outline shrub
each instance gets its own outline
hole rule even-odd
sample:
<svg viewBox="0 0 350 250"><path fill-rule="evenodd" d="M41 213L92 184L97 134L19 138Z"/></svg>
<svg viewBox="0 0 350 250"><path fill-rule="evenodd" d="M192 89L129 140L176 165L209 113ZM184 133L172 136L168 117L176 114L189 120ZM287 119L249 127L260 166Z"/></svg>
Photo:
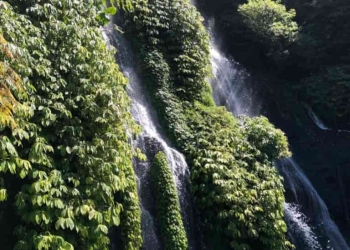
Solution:
<svg viewBox="0 0 350 250"><path fill-rule="evenodd" d="M264 39L270 42L275 43L285 42L288 43L295 42L298 37L298 27L297 23L292 20L296 17L296 13L294 9L287 11L285 6L278 1L268 0L248 0L248 3L243 4L239 6L238 11L241 14L246 25L257 34Z"/></svg>

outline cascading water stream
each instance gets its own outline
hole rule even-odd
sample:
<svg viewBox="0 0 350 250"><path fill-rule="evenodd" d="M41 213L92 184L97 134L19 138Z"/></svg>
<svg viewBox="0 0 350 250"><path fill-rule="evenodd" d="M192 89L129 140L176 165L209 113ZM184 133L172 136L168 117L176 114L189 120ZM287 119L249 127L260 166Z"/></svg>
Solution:
<svg viewBox="0 0 350 250"><path fill-rule="evenodd" d="M314 123L319 129L327 131L331 131L332 129L325 125L325 124L313 111L310 106L305 105L305 107L307 111L309 116ZM339 129L335 131L339 132L350 133L350 131L349 130L345 130Z"/></svg>
<svg viewBox="0 0 350 250"><path fill-rule="evenodd" d="M189 170L187 164L183 155L173 148L170 147L160 132L155 113L150 105L137 73L130 46L126 41L124 37L114 30L112 23L104 28L105 36L110 44L117 48L117 60L122 71L128 78L129 82L127 90L132 101L131 108L131 113L136 122L142 127L142 133L137 139L132 142L134 147L138 147L147 155L152 155L159 151L163 151L166 155L173 174L174 179L178 192L179 199L183 220L191 250L197 249L196 244L196 232L192 216L192 204L190 192L188 187L189 177ZM134 158L134 167L137 177L139 194L142 212L142 230L144 243L143 250L157 250L162 248L155 223L154 198L151 189L150 171L151 165L150 161L143 162Z"/></svg>
<svg viewBox="0 0 350 250"><path fill-rule="evenodd" d="M221 105L227 107L235 116L244 115L252 116L257 115L258 108L256 106L253 108L254 103L253 98L252 90L247 89L247 87L243 85L246 81L247 75L248 74L239 68L239 64L222 56L215 44L216 43L211 42L211 54L212 72L215 77L212 81L213 97L217 105Z"/></svg>
<svg viewBox="0 0 350 250"><path fill-rule="evenodd" d="M339 230L330 217L327 207L305 175L297 165L293 159L285 159L277 166L284 178L286 187L292 192L298 205L288 203L284 203L285 217L288 227L289 236L299 250L329 249L338 250L348 250L349 248ZM254 96L248 86L245 86L246 73L240 69L239 64L223 56L213 39L211 42L211 59L214 78L211 82L213 90L214 99L217 104L226 106L235 116L240 115L246 115L251 117L259 114L259 106L255 104ZM325 244L321 244L319 239L315 235L315 228L310 227L311 220L317 229L327 241ZM325 129L327 128L317 120L314 120L320 128ZM308 217L300 211L305 210L309 211ZM307 198L307 203L301 200L302 196Z"/></svg>
<svg viewBox="0 0 350 250"><path fill-rule="evenodd" d="M298 204L302 205L307 215L313 222L323 238L325 238L325 242L322 242L324 247L328 249L341 250L348 250L349 248L338 228L331 218L326 205L308 179L295 161L291 158L281 160L277 165L280 172L284 178L288 180L285 184L287 189L292 190L293 195Z"/></svg>
<svg viewBox="0 0 350 250"><path fill-rule="evenodd" d="M319 242L312 229L308 224L308 218L300 211L300 207L298 205L290 203L284 203L285 219L288 226L288 235L293 243L294 243L297 249L305 249L305 245L311 250L321 249Z"/></svg>
<svg viewBox="0 0 350 250"><path fill-rule="evenodd" d="M310 106L305 105L306 111L307 109L308 114L311 119L315 124L316 126L322 130L329 130L331 129L327 127L321 119L319 119L319 118L313 111Z"/></svg>

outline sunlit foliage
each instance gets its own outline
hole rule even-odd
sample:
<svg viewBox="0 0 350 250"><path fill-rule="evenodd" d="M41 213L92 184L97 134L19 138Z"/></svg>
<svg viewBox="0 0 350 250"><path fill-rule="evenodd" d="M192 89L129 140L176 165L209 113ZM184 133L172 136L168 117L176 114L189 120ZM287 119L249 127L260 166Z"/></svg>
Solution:
<svg viewBox="0 0 350 250"><path fill-rule="evenodd" d="M134 41L142 67L144 83L148 86L155 105L170 136L184 153L191 166L191 175L193 194L202 213L202 219L210 230L210 236L218 235L222 244L213 246L214 249L224 249L228 247L236 250L251 249L281 250L293 247L286 239L286 226L283 220L283 186L280 178L272 163L276 158L289 156L288 143L283 133L275 128L264 118L249 119L243 117L239 122L224 108L215 106L211 96L211 91L207 81L209 74L209 37L201 23L202 19L187 0L170 1L150 1L134 0L134 13L127 15L127 30Z"/></svg>
<svg viewBox="0 0 350 250"><path fill-rule="evenodd" d="M287 11L286 7L278 1L268 0L249 0L248 2L239 6L238 11L243 17L243 19L247 26L264 39L268 40L269 42L276 43L283 42L290 43L296 41L298 37L298 24L292 20L296 17L296 13L294 9Z"/></svg>
<svg viewBox="0 0 350 250"><path fill-rule="evenodd" d="M189 249L184 226L182 221L178 195L173 176L165 154L162 152L158 152L154 158L152 166L152 178L154 189L154 196L156 200L156 205L163 245L165 250L187 250Z"/></svg>
<svg viewBox="0 0 350 250"><path fill-rule="evenodd" d="M15 232L18 238L15 249L108 249L109 243L108 233L111 227L120 225L120 213L128 210L129 206L123 207L122 199L116 200L116 194L133 193L133 215L134 239L137 243L125 242L125 245L136 244L134 250L141 246L140 214L135 186L136 182L132 168L132 151L127 138L134 133L135 126L129 112L129 102L125 89L126 81L114 60L113 53L107 49L98 26L97 18L102 1L35 1L13 1L11 3L15 8L1 1L0 21L1 47L7 57L1 65L8 84L14 79L19 83L19 79L25 79L25 86L31 84L33 88L26 87L25 91L28 95L26 102L30 107L28 115L15 111L14 123L19 124L17 129L5 133L1 140L2 145L1 172L3 178L8 172L19 177L15 183L21 187L15 198L15 205L20 221ZM19 60L12 63L10 51ZM13 109L14 98L8 109ZM12 143L18 145L17 149L11 147ZM1 190L2 200L6 197ZM13 45L7 50L7 43ZM19 84L11 84L18 89Z"/></svg>

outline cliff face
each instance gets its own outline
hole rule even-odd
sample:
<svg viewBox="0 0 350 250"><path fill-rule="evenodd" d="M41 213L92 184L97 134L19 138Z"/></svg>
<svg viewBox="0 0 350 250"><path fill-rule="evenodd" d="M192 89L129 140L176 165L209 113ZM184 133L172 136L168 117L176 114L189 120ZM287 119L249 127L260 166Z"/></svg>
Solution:
<svg viewBox="0 0 350 250"><path fill-rule="evenodd" d="M284 46L286 52L282 57L271 51L271 45L263 41L252 31L247 28L237 10L239 5L246 2L242 0L227 1L223 0L214 2L209 0L198 3L199 8L207 19L213 18L227 52L236 60L244 65L253 75L260 101L263 107L260 111L269 118L274 124L285 132L290 142L294 157L302 168L328 206L331 214L345 235L349 230L349 200L350 184L349 158L350 134L344 130L349 129L349 118L348 97L350 93L349 88L348 66L350 62L347 44L350 40L349 26L350 22L344 19L350 6L349 2L345 1L332 2L328 1L284 1L287 8L294 8L297 14L295 19L300 27L298 42ZM313 110L330 130L325 130L317 126L311 117L305 105Z"/></svg>
<svg viewBox="0 0 350 250"><path fill-rule="evenodd" d="M348 149L350 145L350 133L333 129L334 130L323 130L314 123L304 107L300 107L299 113L295 116L284 116L276 110L276 104L272 101L270 107L266 109L267 115L275 125L284 130L290 143L294 158L295 158L320 195L324 200L329 210L331 215L342 231L344 236L348 239L349 231L349 199L350 185L349 156Z"/></svg>
<svg viewBox="0 0 350 250"><path fill-rule="evenodd" d="M272 162L290 155L287 139L282 131L276 128L264 117L250 118L236 118L226 108L215 105L208 79L210 75L210 55L209 36L199 12L188 0L122 0L110 1L111 7L103 0L74 1L68 0L30 1L12 0L8 2L0 1L0 36L1 40L0 61L0 92L5 90L10 105L5 108L2 94L0 110L0 202L0 219L7 231L1 235L0 244L6 243L6 249L108 249L120 241L121 249L187 249L188 243L186 232L179 200L185 196L175 187L173 166L181 164L190 170L191 194L205 229L206 239L211 249L252 249L287 250L292 246L286 236L287 226L284 220L284 197L282 181ZM101 29L108 21L108 16L116 14L118 6L125 15L124 32L133 46L139 65L128 71L138 75L151 98L143 104L138 103L140 95L131 94L134 86L127 87L125 61L121 61L123 74L114 59L111 39L119 40ZM134 141L143 127L142 137L162 138L157 131L154 117L146 115L152 112L151 104L159 117L161 127L165 130L171 142L180 152L168 146L166 152L158 154L153 164L142 155L148 152L146 140ZM10 78L23 79L24 95L14 88L15 82ZM125 53L127 46L120 46L118 53ZM12 102L24 109L11 108ZM148 233L153 244L146 244ZM156 213L149 211L155 206ZM150 168L154 174L147 175ZM18 55L18 62L12 55Z"/></svg>
<svg viewBox="0 0 350 250"><path fill-rule="evenodd" d="M309 104L330 127L345 128L349 126L349 111L348 100L350 95L349 86L349 67L350 61L348 44L350 40L349 28L350 24L346 17L350 6L349 2L344 0L335 2L331 1L285 1L286 11L278 12L272 4L269 10L276 15L285 15L291 11L295 11L296 15L293 19L299 26L298 40L289 44L278 35L279 43L272 39L266 39L259 29L252 29L239 11L240 6L247 2L243 0L236 0L230 1L222 0L217 2L203 1L197 4L207 18L214 17L218 28L226 46L227 51L238 61L256 73L260 73L271 76L270 83L275 91L280 91L273 85L278 85L288 92L293 92L291 98L301 100ZM264 25L271 25L266 22L258 28L263 29ZM261 14L255 11L255 15Z"/></svg>
<svg viewBox="0 0 350 250"><path fill-rule="evenodd" d="M103 249L146 250L179 249L290 250L294 239L287 220L289 202L296 202L287 185L286 192L275 162L292 162L290 149L328 206L333 217L344 232L348 231L349 212L347 195L350 191L347 149L350 143L350 133L346 131L350 115L348 101L350 85L347 11L350 6L345 0L335 3L324 0L319 2L258 0L232 0L202 1L198 3L203 15L216 18L216 26L227 53L211 48L211 40L200 13L189 0L62 0L0 1L0 225L0 245L6 249ZM329 215L325 205L298 167L294 172L305 179L300 199L312 198L324 216L320 219L337 232L330 246L336 250L349 250ZM113 22L105 26L117 12L123 32L114 31ZM246 117L245 106L256 109L252 113L269 117ZM237 77L241 77L241 92L231 93ZM235 65L223 55L228 53L239 62ZM316 212L305 206L302 212L308 215ZM209 85L217 81L221 92ZM323 236L309 227L311 234ZM246 105L243 95L252 102ZM291 146L286 135L279 128L287 132ZM301 249L310 249L307 243Z"/></svg>

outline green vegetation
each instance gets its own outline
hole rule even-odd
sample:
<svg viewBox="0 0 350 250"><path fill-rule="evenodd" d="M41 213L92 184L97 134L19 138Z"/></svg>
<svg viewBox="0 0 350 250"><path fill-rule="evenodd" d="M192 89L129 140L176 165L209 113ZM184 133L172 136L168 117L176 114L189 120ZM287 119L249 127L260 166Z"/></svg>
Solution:
<svg viewBox="0 0 350 250"><path fill-rule="evenodd" d="M121 202L123 206L123 209L121 213L121 234L122 248L125 250L134 250L141 249L143 241L142 237L141 224L141 212L139 203L137 186L136 177L132 166L128 165L125 171L125 175L128 177L127 181L128 185L125 189L123 193Z"/></svg>
<svg viewBox="0 0 350 250"><path fill-rule="evenodd" d="M2 178L1 200L8 200L1 206L2 210L1 223L5 231L5 249L13 249L12 234L17 234L16 249L108 249L109 243L108 233L110 228L122 224L122 231L132 232L126 240L124 249L138 249L142 243L140 219L135 177L132 168L132 151L127 134L134 133L137 129L129 113L129 102L125 89L126 80L114 62L113 53L107 49L96 21L99 14L98 8L104 3L92 0L84 1L14 1L10 4L0 1L1 67L1 87L8 95L2 105L0 177ZM28 97L17 90L22 85ZM117 192L123 199L115 200ZM17 218L12 211L12 207L16 208ZM7 219L8 215L12 216L12 220ZM14 94L12 99L9 89Z"/></svg>
<svg viewBox="0 0 350 250"><path fill-rule="evenodd" d="M306 93L304 93L304 98L311 98L311 103L313 104L314 108L318 114L322 114L322 118L327 120L330 124L337 124L337 120L346 122L350 116L350 106L349 102L350 94L350 65L340 66L328 67L314 75L304 78L301 82L302 86L306 86Z"/></svg>
<svg viewBox="0 0 350 250"><path fill-rule="evenodd" d="M285 6L279 2L276 2L272 0L249 0L249 2L239 6L238 11L243 17L243 20L249 28L268 42L271 43L282 43L280 42L288 43L295 42L298 37L298 27L297 23L292 20L296 17L296 13L294 9L287 11Z"/></svg>
<svg viewBox="0 0 350 250"><path fill-rule="evenodd" d="M207 80L210 76L209 37L202 23L203 19L189 0L115 0L108 6L105 0L71 1L10 0L0 2L0 203L1 240L5 249L29 250L34 249L108 249L110 243L109 232L112 227L119 227L121 248L127 250L136 250L142 248L141 217L135 174L132 165L133 150L129 139L140 130L130 116L130 101L126 92L127 82L114 60L113 51L109 50L102 38L100 27L121 7L125 10L125 31L132 40L141 66L142 80L146 84L163 126L173 143L184 153L191 168L192 191L209 235L208 240L214 249L236 249L286 250L294 247L286 238L283 206L284 200L282 180L272 164L277 159L290 156L286 136L263 117L252 118L244 117L235 118L225 108L216 106L211 96L211 89ZM269 0L250 0L246 2L236 0L234 4L236 14L232 23L241 25L233 32L249 35L265 56L287 50L291 52L300 45L293 42L308 40L303 32L300 36L294 10L289 10L282 3ZM152 169L157 209L164 248L173 250L188 249L176 188L165 154L161 152L155 156ZM347 116L347 89L348 67L326 67L324 75L303 75L307 95L323 96L329 94L337 96L328 103L319 98L313 101L323 107L338 105L331 115ZM272 56L269 62L280 62L282 58ZM316 88L327 82L328 85L321 89ZM314 72L322 71L318 66ZM310 40L316 41L310 33Z"/></svg>
<svg viewBox="0 0 350 250"><path fill-rule="evenodd" d="M184 250L188 249L188 244L186 236L186 232L182 221L180 207L176 188L172 173L168 164L166 156L163 152L160 152L155 155L152 166L152 180L154 188L154 196L156 200L156 205L158 217L160 224L160 232L162 236L163 244L165 250Z"/></svg>
<svg viewBox="0 0 350 250"><path fill-rule="evenodd" d="M295 47L291 52L305 72L297 80L292 83L297 89L294 98L302 97L305 102L309 104L318 115L331 127L345 127L349 125L350 117L348 101L348 96L350 96L349 82L350 54L349 46L350 36L348 32L350 25L347 17L350 9L350 2L343 0L337 2L327 1L318 1L314 4L308 4L303 1L296 1L288 4L297 10L298 16L298 22L303 24L302 30L299 41L299 46ZM296 70L290 70L289 75L295 74Z"/></svg>
<svg viewBox="0 0 350 250"><path fill-rule="evenodd" d="M9 45L0 32L0 80L0 105L1 103L0 112L0 126L6 126L12 129L18 126L18 125L14 119L13 115L20 106L20 104L14 95L13 91L19 94L24 94L24 92L22 80L17 73L13 70L9 64L9 61L17 61L18 63L19 58L14 56L10 50Z"/></svg>
<svg viewBox="0 0 350 250"><path fill-rule="evenodd" d="M283 220L283 186L271 160L280 157L286 157L290 154L287 147L286 139L281 131L277 130L271 125L267 126L267 118L242 118L239 124L224 108L209 108L201 106L197 106L191 118L191 128L197 130L189 148L190 155L193 159L192 176L194 193L198 198L198 205L204 210L204 214L214 232L225 234L233 249L287 249L290 245L285 238L286 226Z"/></svg>
<svg viewBox="0 0 350 250"><path fill-rule="evenodd" d="M286 226L283 220L283 205L284 199L282 182L272 163L276 158L289 156L288 144L283 133L269 124L266 118L243 118L239 122L224 108L215 106L211 96L211 90L206 80L209 75L209 37L201 23L202 19L193 6L187 0L167 1L152 1L134 0L134 12L126 15L126 30L134 41L141 64L145 83L148 87L158 112L169 135L186 156L191 168L193 192L208 228L220 238L217 242L223 242L221 246L215 245L218 250L230 246L234 249L270 249L277 250L288 249L292 246L286 239Z"/></svg>
<svg viewBox="0 0 350 250"><path fill-rule="evenodd" d="M350 58L349 44L350 38L349 32L350 24L347 17L350 9L350 2L345 0L336 1L324 0L283 0L219 0L215 2L204 0L196 2L201 10L207 15L215 18L221 36L234 58L255 73L264 79L268 78L268 88L263 89L267 95L281 106L288 106L281 111L291 116L295 120L301 119L300 114L301 105L288 105L288 103L307 103L329 127L345 127L349 125L350 118L349 107L346 100L350 94L348 72L349 72ZM281 96L288 96L287 101Z"/></svg>
<svg viewBox="0 0 350 250"><path fill-rule="evenodd" d="M244 116L240 118L240 122L242 126L244 136L247 138L248 142L256 148L260 152L255 155L260 157L261 153L263 153L265 159L276 159L291 156L288 150L288 143L287 139L282 131L276 130L274 126L269 122L267 118L263 117L258 117L250 119Z"/></svg>

